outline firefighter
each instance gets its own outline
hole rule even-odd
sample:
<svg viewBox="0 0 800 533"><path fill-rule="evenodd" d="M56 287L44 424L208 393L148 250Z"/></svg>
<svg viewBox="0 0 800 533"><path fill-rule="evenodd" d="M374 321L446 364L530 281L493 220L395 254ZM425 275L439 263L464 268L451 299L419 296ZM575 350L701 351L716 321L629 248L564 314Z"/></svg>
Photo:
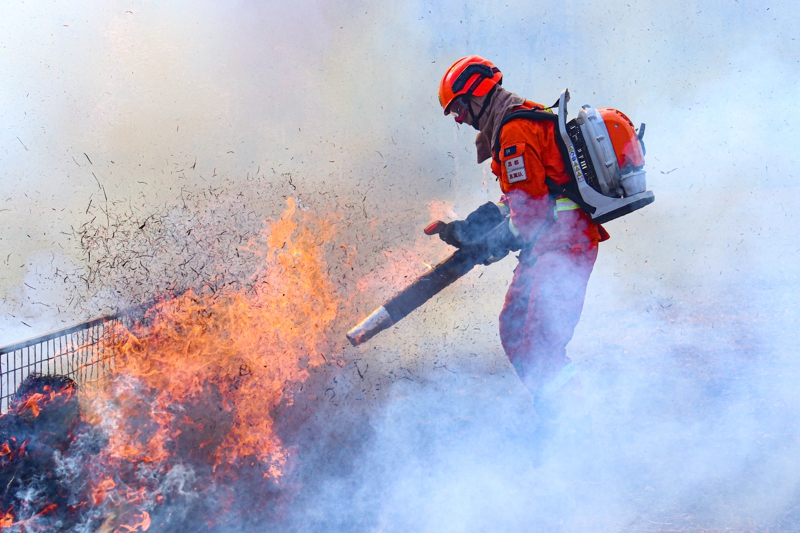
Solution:
<svg viewBox="0 0 800 533"><path fill-rule="evenodd" d="M502 72L489 61L479 56L467 56L455 62L444 74L439 86L439 100L445 115L452 115L457 123L470 125L479 131L476 140L478 164L491 158L492 172L496 175L503 194L497 208L503 214L510 214L510 229L521 243L522 251L499 318L499 329L502 346L522 382L534 394L536 411L544 425L556 423L564 417L580 418L584 416L582 390L576 367L566 355L566 347L572 337L582 310L588 280L598 253L598 242L608 239L608 234L571 200L551 192L547 182L562 185L569 180L556 139L556 127L553 121L516 118L504 123L504 118L515 110L530 109L549 111L546 107L509 92L502 87ZM445 231L439 235L446 243L457 246L461 245L457 232Z"/></svg>

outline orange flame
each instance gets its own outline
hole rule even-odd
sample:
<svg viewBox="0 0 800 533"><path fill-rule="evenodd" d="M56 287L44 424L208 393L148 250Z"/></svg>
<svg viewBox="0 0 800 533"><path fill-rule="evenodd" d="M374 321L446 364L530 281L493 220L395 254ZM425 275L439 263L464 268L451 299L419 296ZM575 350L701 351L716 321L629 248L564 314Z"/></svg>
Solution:
<svg viewBox="0 0 800 533"><path fill-rule="evenodd" d="M74 392L74 388L70 387L65 388L59 391L55 391L49 385L43 387L43 393L34 393L27 396L21 404L13 406L13 409L20 413L30 410L34 418L38 417L44 407L51 402L58 398L62 401L68 401Z"/></svg>
<svg viewBox="0 0 800 533"><path fill-rule="evenodd" d="M29 408L32 412L34 417L38 417L41 411L39 403L47 398L44 394L36 393L31 395L23 405L20 411L23 411Z"/></svg>
<svg viewBox="0 0 800 533"><path fill-rule="evenodd" d="M6 528L14 525L15 516L12 512L13 506L6 511L2 517L0 517L0 528Z"/></svg>
<svg viewBox="0 0 800 533"><path fill-rule="evenodd" d="M146 511L142 511L137 518L140 521L132 525L123 524L118 527L115 531L115 533L119 532L120 533L124 532L129 533L140 531L144 532L148 530L151 524L151 520L150 515Z"/></svg>
<svg viewBox="0 0 800 533"><path fill-rule="evenodd" d="M96 506L103 503L107 496L109 491L115 488L116 484L113 479L107 478L100 483L94 490L92 494L92 498Z"/></svg>
<svg viewBox="0 0 800 533"><path fill-rule="evenodd" d="M250 278L247 290L189 291L180 296L162 301L149 312L143 325L109 335L100 357L111 365L111 378L86 392L87 420L104 428L108 436L108 444L97 460L105 472L91 494L96 506L111 501L120 502L114 522L117 531L146 531L150 526L150 515L143 510L128 510L136 502L159 501L161 495L144 493L146 488L128 485L116 471L128 465L144 465L165 472L179 442L190 441L192 454L210 459L216 473L244 464L257 464L265 477L279 481L289 457L274 430L270 410L281 401L286 383L307 379L307 366L323 363L334 344L329 332L343 302L329 279L323 244L334 238L335 224L330 220L317 220L306 211L298 210L293 199L288 199L288 207L279 220L271 221L263 239L239 250L259 257L260 268ZM212 415L190 406L213 404Z"/></svg>
<svg viewBox="0 0 800 533"><path fill-rule="evenodd" d="M34 525L39 517L43 516L57 509L57 504L50 504L46 506L39 512L30 518L24 520L16 521L13 512L13 506L7 510L5 514L0 519L0 529L4 529L12 527L17 528L21 526Z"/></svg>

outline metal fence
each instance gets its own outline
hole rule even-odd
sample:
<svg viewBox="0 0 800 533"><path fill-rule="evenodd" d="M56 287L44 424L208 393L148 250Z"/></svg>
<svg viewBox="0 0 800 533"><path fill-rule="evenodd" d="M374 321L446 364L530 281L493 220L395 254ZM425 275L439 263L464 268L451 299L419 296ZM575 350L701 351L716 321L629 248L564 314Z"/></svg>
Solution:
<svg viewBox="0 0 800 533"><path fill-rule="evenodd" d="M115 326L120 324L129 326L133 319L129 313L119 313L79 324L70 328L54 332L9 346L0 347L0 413L5 413L19 384L31 373L67 375L74 379L79 387L103 378L113 364L112 360L103 357L100 349L102 340L113 341Z"/></svg>

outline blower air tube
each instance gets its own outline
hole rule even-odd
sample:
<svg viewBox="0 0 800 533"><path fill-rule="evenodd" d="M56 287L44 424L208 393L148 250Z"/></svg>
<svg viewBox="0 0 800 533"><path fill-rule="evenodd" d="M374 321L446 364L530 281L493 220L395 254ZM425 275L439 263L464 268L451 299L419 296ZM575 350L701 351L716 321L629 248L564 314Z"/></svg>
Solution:
<svg viewBox="0 0 800 533"><path fill-rule="evenodd" d="M432 297L474 268L479 261L473 251L468 249L459 249L445 260L438 264L431 270L418 278L411 284L396 294L369 316L349 331L346 336L354 347L370 339L378 333L390 327L401 320L426 302Z"/></svg>
<svg viewBox="0 0 800 533"><path fill-rule="evenodd" d="M520 245L508 227L510 219L500 214L498 207L492 204L486 204L476 211L477 215L470 222L484 233L481 238L464 245L451 255L395 295L349 331L346 335L351 344L355 346L367 341L378 333L392 326L429 300L433 296L467 273L478 264L488 264L503 258L511 251L520 250ZM427 229L434 233L441 226L432 224Z"/></svg>

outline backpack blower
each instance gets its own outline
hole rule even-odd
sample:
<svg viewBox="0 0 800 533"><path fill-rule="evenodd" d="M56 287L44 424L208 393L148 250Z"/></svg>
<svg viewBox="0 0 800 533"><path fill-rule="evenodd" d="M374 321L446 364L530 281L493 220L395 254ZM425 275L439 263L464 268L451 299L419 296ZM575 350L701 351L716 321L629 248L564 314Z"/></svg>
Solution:
<svg viewBox="0 0 800 533"><path fill-rule="evenodd" d="M566 88L560 95L557 115L536 109L515 111L504 117L503 124L516 118L532 120L548 120L556 123L556 139L567 169L571 169L571 180L560 186L548 177L545 182L553 195L568 197L598 223L603 223L633 212L653 202L654 194L646 189L644 163L645 149L643 139L646 125L642 124L637 132L629 118L614 108L594 108L589 105L583 105L576 119L566 122L569 93ZM453 223L470 223L470 218L477 218L477 224L471 224L479 235L467 242L454 253L392 297L347 333L348 340L355 346L365 342L380 332L390 327L479 264L489 264L503 258L510 251L518 250L520 246L509 230L507 217L497 217L486 203L464 220ZM425 228L425 233L431 235L443 232L448 225L437 220ZM499 133L495 143L495 153L499 148Z"/></svg>
<svg viewBox="0 0 800 533"><path fill-rule="evenodd" d="M515 118L526 118L530 120L549 120L555 122L557 133L556 141L564 159L565 167L571 170L571 180L560 186L548 177L545 181L552 194L565 196L577 204L597 223L604 223L635 211L653 202L654 194L646 189L644 163L645 149L643 141L646 125L642 123L637 133L629 117L620 111L612 108L594 108L589 105L583 105L576 118L567 122L567 103L570 98L569 92L567 88L559 95L557 115L537 110L522 110L513 112L504 118L503 124ZM495 144L499 147L499 134Z"/></svg>

